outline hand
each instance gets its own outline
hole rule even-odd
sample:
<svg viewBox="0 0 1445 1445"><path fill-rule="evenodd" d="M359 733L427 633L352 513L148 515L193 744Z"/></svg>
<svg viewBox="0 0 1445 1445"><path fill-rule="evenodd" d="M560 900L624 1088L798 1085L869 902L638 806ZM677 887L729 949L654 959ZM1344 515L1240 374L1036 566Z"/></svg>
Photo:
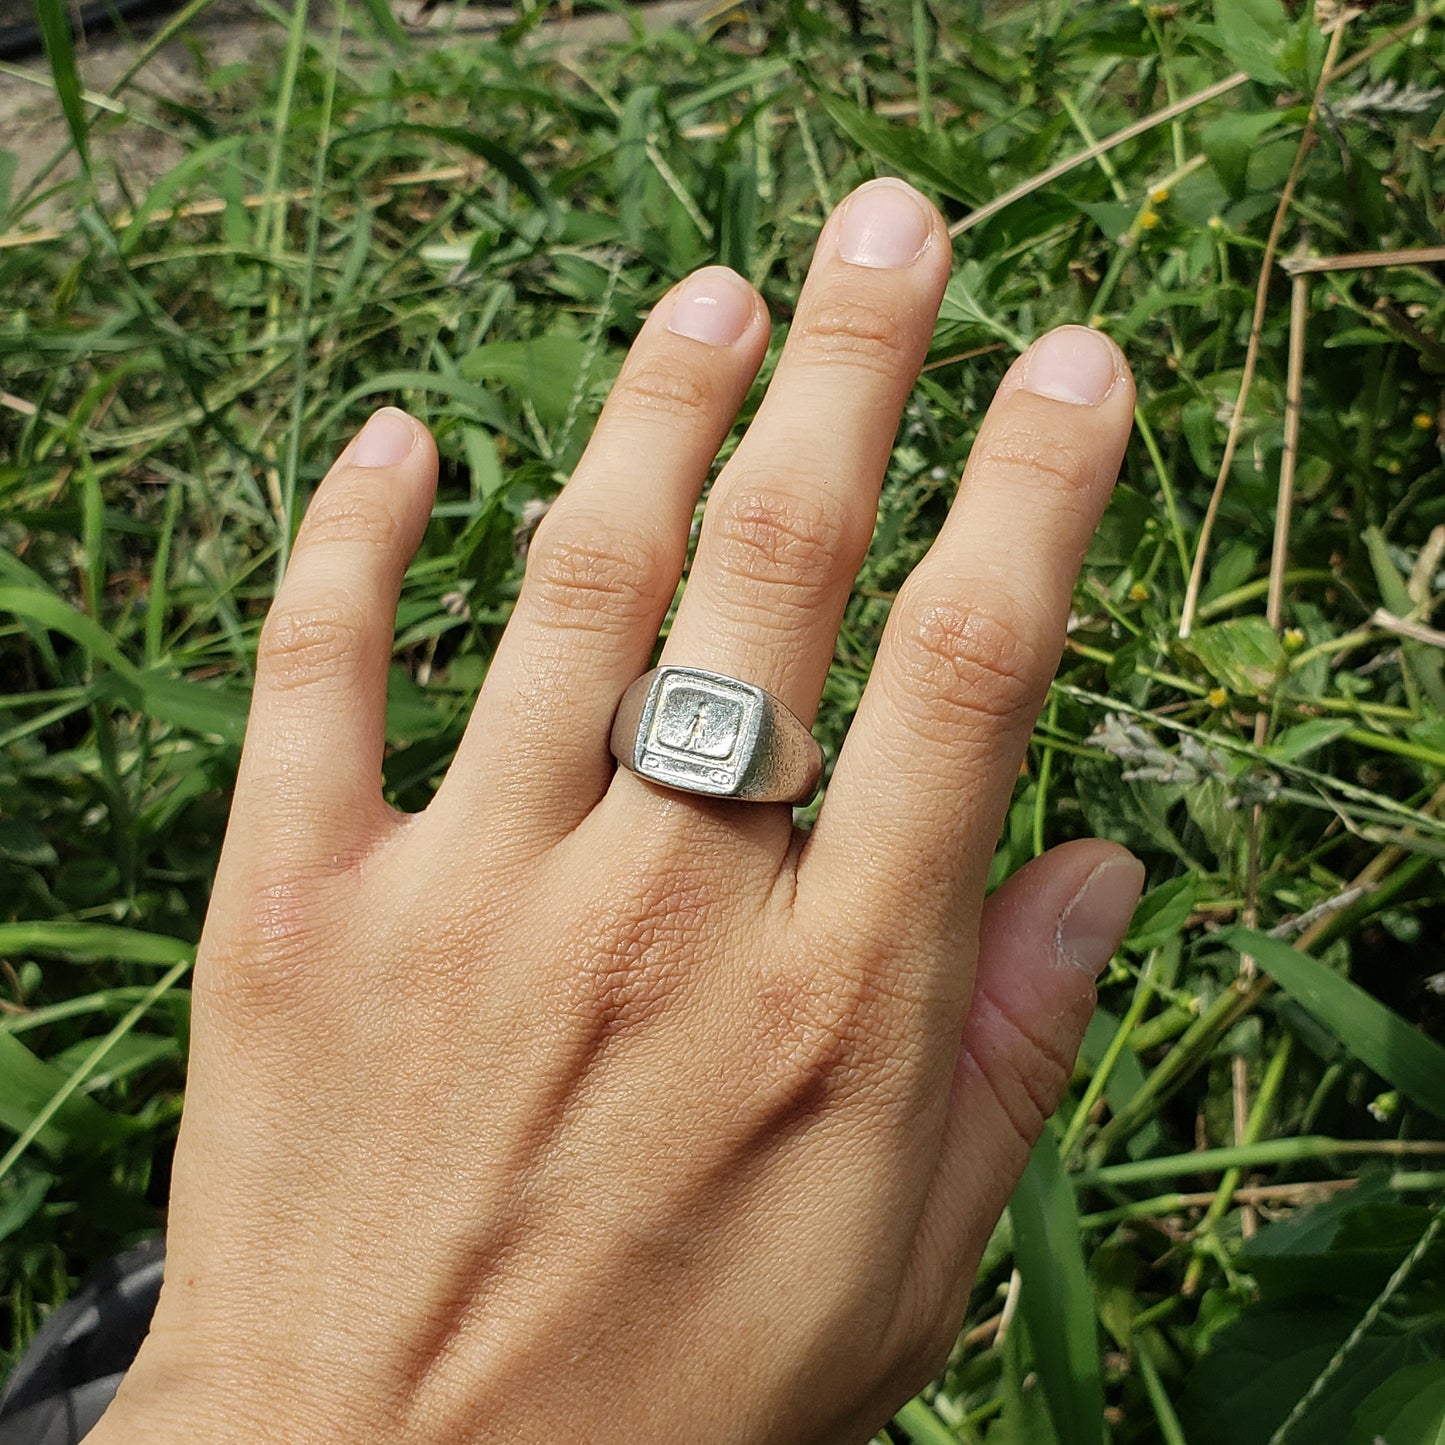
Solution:
<svg viewBox="0 0 1445 1445"><path fill-rule="evenodd" d="M385 685L399 583L429 515L437 462L426 431L396 410L376 414L317 491L265 630L231 826L196 971L191 1083L175 1168L166 1282L150 1339L93 1442L689 1441L689 1445L861 1441L938 1368L954 1339L983 1245L1064 1085L1104 966L1137 900L1141 868L1114 845L1076 842L1040 859L983 902L989 857L1062 642L1074 576L1113 482L1132 416L1133 386L1116 347L1083 327L1047 335L1011 368L985 421L945 529L901 595L812 835L796 833L786 805L725 803L669 792L614 767L606 741L619 696L645 668L680 575L698 491L764 354L769 324L761 300L733 273L713 267L675 287L645 324L583 460L534 538L524 588L453 766L424 814L398 816L380 795ZM695 563L662 659L714 669L769 688L806 721L813 718L904 400L922 362L950 264L947 234L934 209L901 183L881 180L855 193L825 226L782 360L757 419L713 488Z"/></svg>

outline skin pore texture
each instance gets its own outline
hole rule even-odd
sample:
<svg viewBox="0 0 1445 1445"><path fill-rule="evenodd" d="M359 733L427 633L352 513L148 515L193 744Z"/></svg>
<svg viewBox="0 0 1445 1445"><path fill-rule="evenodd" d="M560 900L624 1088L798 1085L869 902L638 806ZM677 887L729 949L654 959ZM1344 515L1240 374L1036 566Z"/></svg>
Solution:
<svg viewBox="0 0 1445 1445"><path fill-rule="evenodd" d="M374 415L317 490L266 626L232 819L196 969L189 1091L174 1172L165 1284L149 1340L90 1445L688 1440L689 1445L835 1445L865 1441L947 1358L984 1245L1068 1076L1104 968L1137 902L1143 869L1112 843L1074 841L1034 861L985 901L988 866L1033 723L1060 655L1074 577L1112 486L1132 420L1133 382L1114 344L1079 326L1044 335L1011 367L981 428L947 524L897 599L874 670L812 833L797 832L788 806L717 801L668 791L613 765L607 736L620 696L648 666L682 570L697 497L767 348L767 311L741 277L713 266L675 286L645 322L582 461L536 533L521 594L454 762L424 813L399 815L381 797L385 691L398 589L433 502L437 453L423 426L391 408ZM827 222L768 397L711 490L695 561L660 661L715 670L771 690L806 723L813 719L902 408L926 351L950 264L942 218L902 182L882 179L856 191Z"/></svg>

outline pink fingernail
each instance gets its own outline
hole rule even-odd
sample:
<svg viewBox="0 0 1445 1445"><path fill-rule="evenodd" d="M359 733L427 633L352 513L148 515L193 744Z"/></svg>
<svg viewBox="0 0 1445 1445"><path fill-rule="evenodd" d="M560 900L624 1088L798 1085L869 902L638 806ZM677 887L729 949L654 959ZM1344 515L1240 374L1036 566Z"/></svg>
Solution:
<svg viewBox="0 0 1445 1445"><path fill-rule="evenodd" d="M1059 954L1065 960L1096 976L1107 967L1125 936L1142 891L1145 875L1144 865L1132 857L1116 857L1099 865L1086 879L1062 914L1057 937Z"/></svg>
<svg viewBox="0 0 1445 1445"><path fill-rule="evenodd" d="M683 283L674 300L667 328L674 333L716 347L731 345L743 335L754 313L754 297L751 287L733 271L717 265L697 272Z"/></svg>
<svg viewBox="0 0 1445 1445"><path fill-rule="evenodd" d="M1043 396L1077 405L1095 406L1101 403L1113 388L1119 374L1116 350L1102 334L1084 326L1070 325L1054 330L1038 340L1027 354L1022 379L1024 388Z"/></svg>
<svg viewBox="0 0 1445 1445"><path fill-rule="evenodd" d="M373 414L352 443L347 460L356 466L377 467L394 465L408 455L416 441L416 425L406 413L394 407L386 407Z"/></svg>
<svg viewBox="0 0 1445 1445"><path fill-rule="evenodd" d="M838 236L838 251L846 262L872 268L893 268L908 265L920 256L932 237L932 217L925 201L913 188L900 180L886 178L871 182L858 189L845 201Z"/></svg>

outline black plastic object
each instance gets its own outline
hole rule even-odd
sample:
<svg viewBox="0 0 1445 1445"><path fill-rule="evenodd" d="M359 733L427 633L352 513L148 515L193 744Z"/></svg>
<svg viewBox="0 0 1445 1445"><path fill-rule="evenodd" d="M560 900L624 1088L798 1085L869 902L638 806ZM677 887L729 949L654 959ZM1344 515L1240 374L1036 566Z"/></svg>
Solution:
<svg viewBox="0 0 1445 1445"><path fill-rule="evenodd" d="M79 1445L110 1403L146 1335L160 1289L164 1263L164 1240L158 1237L134 1247L107 1263L74 1297L55 1310L35 1336L15 1368L0 1399L0 1441L5 1445Z"/></svg>
<svg viewBox="0 0 1445 1445"><path fill-rule="evenodd" d="M118 22L138 19L151 13L163 13L177 8L180 0L100 0L82 7L76 16L67 5L67 13L72 15L72 34L93 34L108 29ZM16 7L0 5L0 60L25 60L41 55L44 49L43 35L38 24L28 19L8 24L6 12Z"/></svg>

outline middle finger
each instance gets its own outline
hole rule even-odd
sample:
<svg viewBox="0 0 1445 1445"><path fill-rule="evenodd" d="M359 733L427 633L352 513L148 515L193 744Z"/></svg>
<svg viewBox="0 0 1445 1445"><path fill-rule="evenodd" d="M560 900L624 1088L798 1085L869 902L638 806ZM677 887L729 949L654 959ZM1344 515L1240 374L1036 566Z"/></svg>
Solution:
<svg viewBox="0 0 1445 1445"><path fill-rule="evenodd" d="M806 722L817 708L848 593L872 535L879 490L904 403L925 356L949 270L949 241L941 217L923 197L901 181L884 178L855 191L825 225L775 377L749 431L718 478L708 502L695 560L660 662L716 670L771 691Z"/></svg>

